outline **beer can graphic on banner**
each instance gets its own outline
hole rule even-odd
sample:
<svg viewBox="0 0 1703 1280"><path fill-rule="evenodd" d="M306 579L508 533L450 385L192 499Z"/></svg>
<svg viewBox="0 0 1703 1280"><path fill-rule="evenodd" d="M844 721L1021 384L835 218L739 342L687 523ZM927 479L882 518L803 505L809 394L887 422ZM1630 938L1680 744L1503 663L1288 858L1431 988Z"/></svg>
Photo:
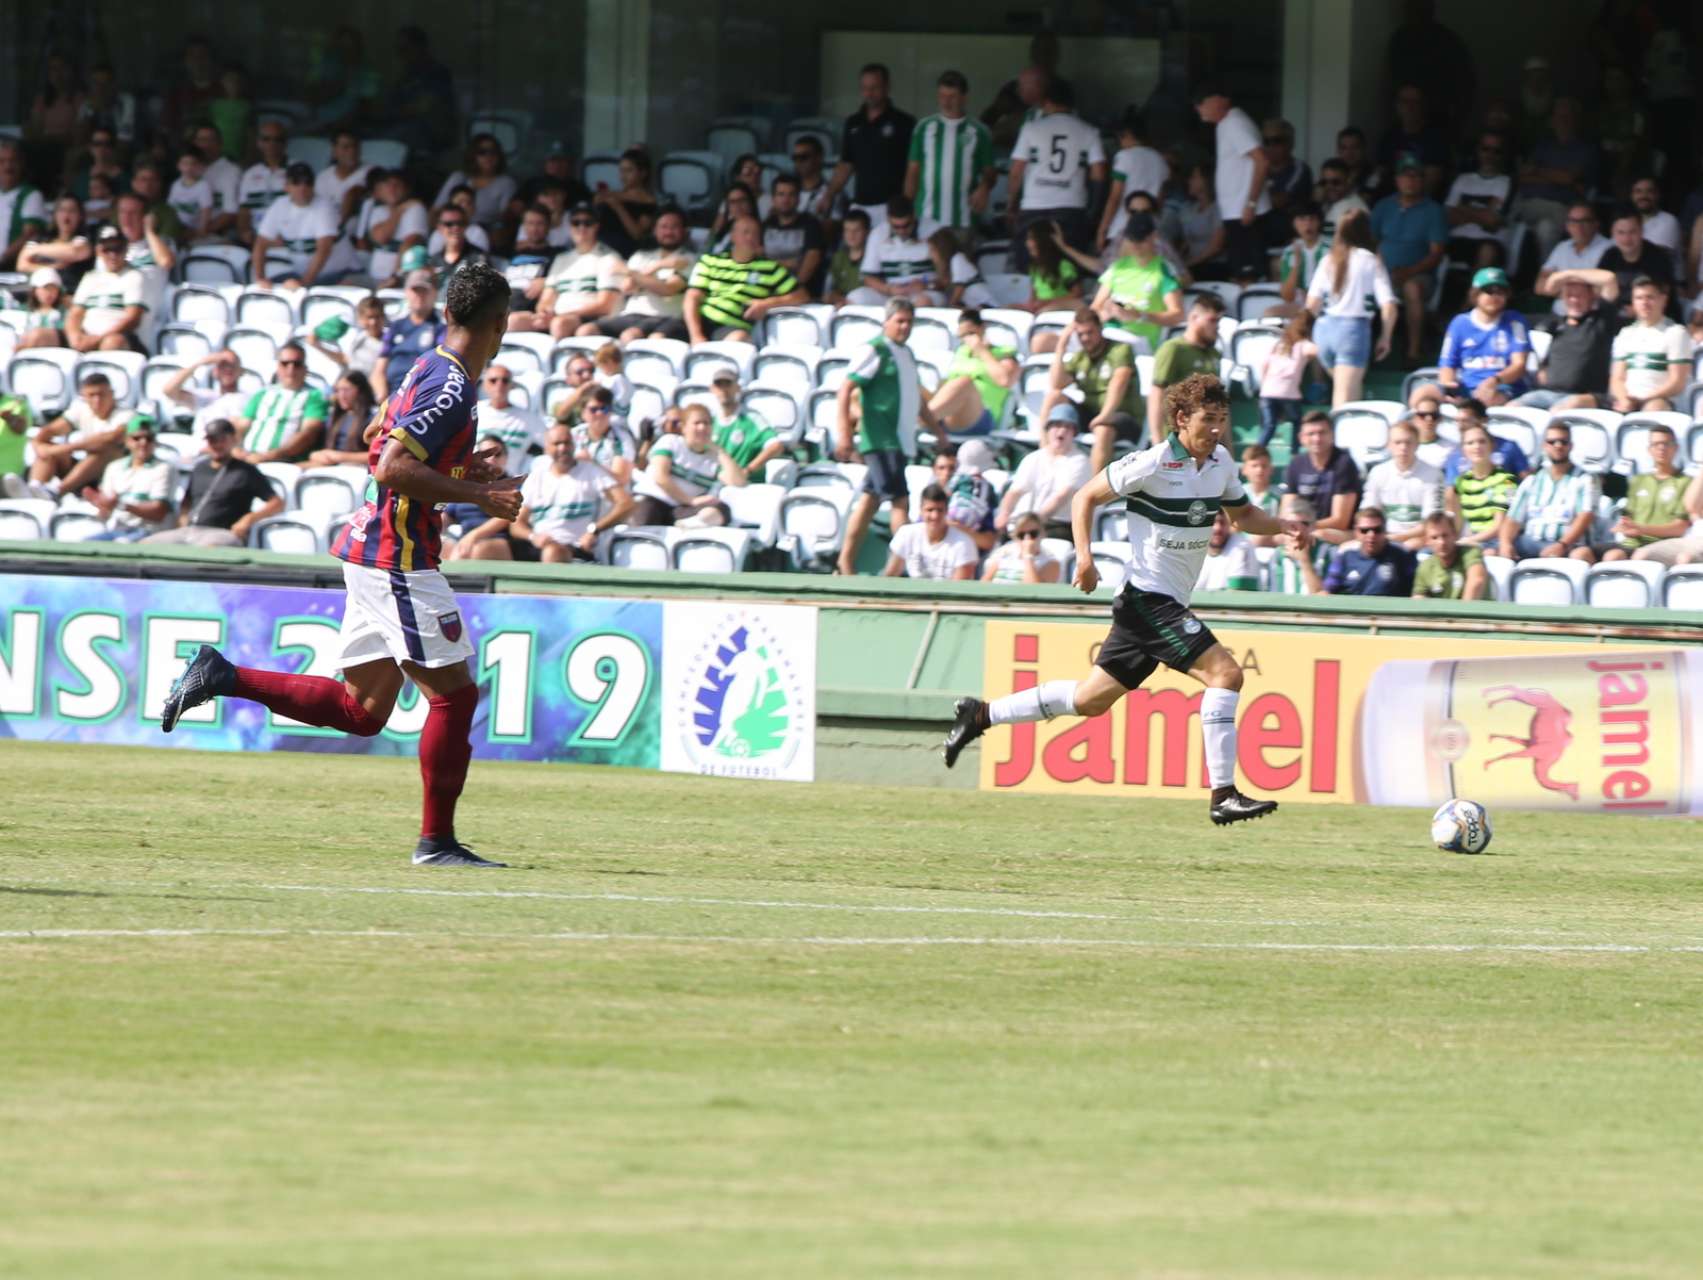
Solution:
<svg viewBox="0 0 1703 1280"><path fill-rule="evenodd" d="M1453 797L1471 798L1490 807L1672 814L1703 813L1703 765L1698 761L1703 709L1695 683L1703 670L1697 651L1610 649L1578 654L1388 662L1373 672L1358 716L1357 789L1359 800L1381 805L1433 806Z"/></svg>

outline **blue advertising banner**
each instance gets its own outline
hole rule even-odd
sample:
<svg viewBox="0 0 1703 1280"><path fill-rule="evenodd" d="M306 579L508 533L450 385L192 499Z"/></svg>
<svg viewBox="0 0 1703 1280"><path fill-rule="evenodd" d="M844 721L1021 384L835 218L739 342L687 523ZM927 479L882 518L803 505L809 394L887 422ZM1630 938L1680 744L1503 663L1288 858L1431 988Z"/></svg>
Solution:
<svg viewBox="0 0 1703 1280"><path fill-rule="evenodd" d="M0 577L0 736L23 740L89 742L227 750L280 750L413 755L427 712L426 701L408 683L384 732L372 739L354 738L298 724L249 701L220 700L185 715L173 735L161 734L157 722L164 697L186 658L202 643L214 644L239 665L335 677L343 592L196 582L9 575ZM460 611L477 648L472 666L482 692L473 734L474 755L479 758L600 763L656 768L661 762L664 605L655 601L606 598L463 595Z"/></svg>

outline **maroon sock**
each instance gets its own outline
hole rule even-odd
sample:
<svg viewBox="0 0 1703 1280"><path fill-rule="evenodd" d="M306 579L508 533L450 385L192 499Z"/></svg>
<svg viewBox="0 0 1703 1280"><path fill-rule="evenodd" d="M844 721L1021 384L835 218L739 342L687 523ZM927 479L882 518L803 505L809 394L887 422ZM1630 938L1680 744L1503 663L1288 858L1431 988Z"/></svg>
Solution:
<svg viewBox="0 0 1703 1280"><path fill-rule="evenodd" d="M456 803L464 785L471 753L471 729L479 695L476 685L469 684L444 697L429 697L429 711L420 739L420 766L424 788L422 836L446 840L453 839Z"/></svg>
<svg viewBox="0 0 1703 1280"><path fill-rule="evenodd" d="M238 666L233 695L260 703L277 713L304 723L365 737L377 735L385 724L366 711L349 693L343 682L323 677L287 674Z"/></svg>

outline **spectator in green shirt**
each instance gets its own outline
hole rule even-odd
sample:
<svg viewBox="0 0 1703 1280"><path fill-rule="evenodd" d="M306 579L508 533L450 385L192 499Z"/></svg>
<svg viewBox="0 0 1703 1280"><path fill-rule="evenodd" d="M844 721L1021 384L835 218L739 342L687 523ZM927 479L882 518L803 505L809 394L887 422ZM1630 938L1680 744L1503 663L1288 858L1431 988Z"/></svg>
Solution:
<svg viewBox="0 0 1703 1280"><path fill-rule="evenodd" d="M1480 547L1460 545L1454 518L1444 512L1433 512L1423 520L1426 545L1433 554L1420 563L1415 573L1412 596L1418 598L1477 600L1491 598L1489 579Z"/></svg>
<svg viewBox="0 0 1703 1280"><path fill-rule="evenodd" d="M870 234L870 218L866 211L854 208L848 212L842 225L842 239L839 247L829 258L826 270L827 281L824 300L836 306L847 304L851 292L862 285L862 262Z"/></svg>
<svg viewBox="0 0 1703 1280"><path fill-rule="evenodd" d="M713 440L753 482L761 482L767 462L783 455L785 443L767 424L743 410L740 399L741 389L734 369L724 366L717 369L712 384L718 403L712 426Z"/></svg>
<svg viewBox="0 0 1703 1280"><path fill-rule="evenodd" d="M0 495L9 498L25 498L31 496L25 481L25 451L29 435L34 425L34 416L29 402L21 395L0 396Z"/></svg>
<svg viewBox="0 0 1703 1280"><path fill-rule="evenodd" d="M1097 474L1110 462L1114 445L1119 438L1139 443L1141 394L1136 373L1134 351L1131 345L1106 338L1100 316L1089 306L1078 308L1071 328L1053 351L1048 390L1035 422L1049 423L1054 407L1066 400L1066 389L1073 386L1081 393L1080 414L1087 419L1087 430L1092 433L1091 474ZM1079 349L1067 355L1072 336L1078 341Z"/></svg>
<svg viewBox="0 0 1703 1280"><path fill-rule="evenodd" d="M1159 349L1164 329L1184 320L1181 286L1159 252L1157 224L1148 214L1138 213L1130 215L1123 233L1120 254L1101 274L1093 305L1109 327L1119 328L1146 340L1150 352Z"/></svg>
<svg viewBox="0 0 1703 1280"><path fill-rule="evenodd" d="M1217 345L1219 321L1225 310L1223 301L1214 293L1205 293L1195 298L1189 309L1183 334L1164 343L1156 353L1152 385L1148 390L1148 419L1153 444L1161 443L1168 432L1164 410L1165 390L1197 372L1219 377L1221 366L1221 353Z"/></svg>
<svg viewBox="0 0 1703 1280"><path fill-rule="evenodd" d="M1625 507L1613 530L1615 541L1599 550L1603 562L1629 558L1640 549L1663 540L1683 538L1692 523L1684 502L1687 486L1684 474L1674 466L1679 446L1675 433L1666 425L1657 424L1650 427L1647 445L1653 466L1653 471L1635 475L1630 479Z"/></svg>
<svg viewBox="0 0 1703 1280"><path fill-rule="evenodd" d="M957 327L960 342L938 390L930 397L930 407L952 434L986 435L1000 427L1020 374L1015 349L990 344L980 311L972 308L961 311Z"/></svg>
<svg viewBox="0 0 1703 1280"><path fill-rule="evenodd" d="M1030 264L1029 275L1032 293L1030 301L1015 304L1018 308L1035 313L1073 308L1080 303L1083 293L1081 274L1076 265L1060 248L1063 236L1056 222L1041 221L1033 224L1024 232ZM1058 338L1051 334L1040 334L1031 341L1031 350L1038 354L1050 350Z"/></svg>

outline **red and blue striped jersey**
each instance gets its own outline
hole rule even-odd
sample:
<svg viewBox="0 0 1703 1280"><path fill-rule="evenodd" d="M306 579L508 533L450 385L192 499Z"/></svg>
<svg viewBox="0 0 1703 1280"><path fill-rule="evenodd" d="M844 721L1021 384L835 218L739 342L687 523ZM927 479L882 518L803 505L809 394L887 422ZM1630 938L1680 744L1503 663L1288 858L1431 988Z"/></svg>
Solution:
<svg viewBox="0 0 1703 1280"><path fill-rule="evenodd" d="M456 352L443 345L420 357L388 400L383 428L369 449L369 471L375 471L379 458L392 440L400 442L419 460L446 476L461 479L476 439L477 389ZM337 539L331 551L344 561L369 567L410 572L437 568L441 553L442 521L437 507L378 485L376 479L369 481L367 500Z"/></svg>

